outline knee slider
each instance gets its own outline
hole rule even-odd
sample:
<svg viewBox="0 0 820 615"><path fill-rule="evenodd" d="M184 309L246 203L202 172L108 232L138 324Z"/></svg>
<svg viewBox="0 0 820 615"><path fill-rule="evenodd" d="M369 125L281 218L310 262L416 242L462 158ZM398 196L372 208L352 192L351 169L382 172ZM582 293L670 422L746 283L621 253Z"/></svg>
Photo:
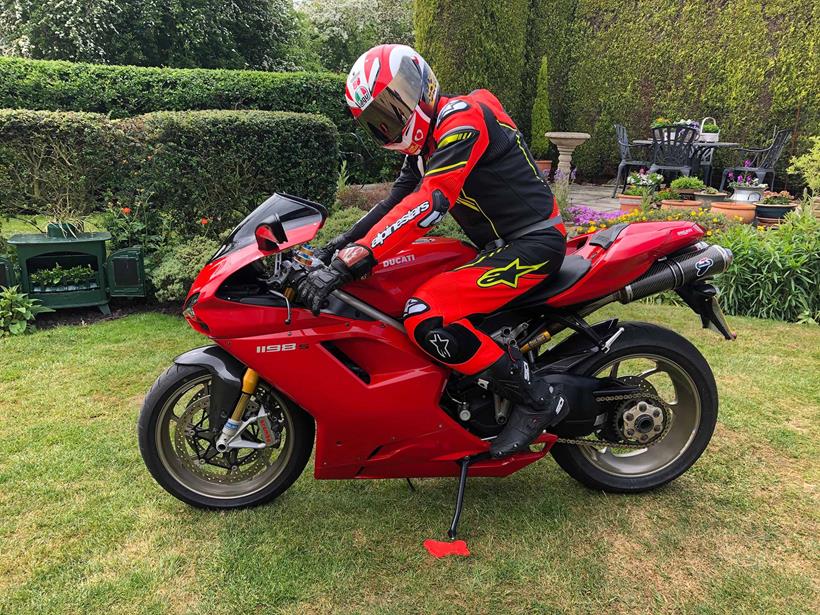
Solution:
<svg viewBox="0 0 820 615"><path fill-rule="evenodd" d="M459 364L465 362L474 356L480 345L480 340L466 328L456 323L446 326L442 326L442 318L430 318L421 322L415 329L414 337L423 350L440 361L451 364Z"/></svg>

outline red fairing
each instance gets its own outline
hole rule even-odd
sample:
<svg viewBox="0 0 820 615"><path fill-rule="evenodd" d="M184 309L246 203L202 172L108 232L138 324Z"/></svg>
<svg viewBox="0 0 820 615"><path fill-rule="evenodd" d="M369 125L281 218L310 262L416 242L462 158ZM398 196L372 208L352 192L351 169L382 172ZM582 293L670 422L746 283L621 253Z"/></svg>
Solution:
<svg viewBox="0 0 820 615"><path fill-rule="evenodd" d="M391 316L395 318L401 317L406 301L419 286L435 274L450 270L466 263L476 256L476 250L463 242L453 239L437 237L417 239L407 248L379 263L367 279L349 284L344 290Z"/></svg>
<svg viewBox="0 0 820 615"><path fill-rule="evenodd" d="M557 307L565 307L603 297L619 290L646 272L657 259L677 251L699 241L704 235L704 230L694 222L649 222L637 224L632 224L625 228L610 247L606 249L586 243L592 235L584 235L571 240L567 252L584 257L592 262L592 266L580 283L549 299L547 304Z"/></svg>
<svg viewBox="0 0 820 615"><path fill-rule="evenodd" d="M294 306L291 323L287 324L285 307L228 301L217 292L230 275L264 255L254 243L238 249L205 266L192 287L186 316L193 327L207 336L306 411L317 421L315 476L322 479L457 476L459 459L488 451L489 443L466 430L438 405L451 371L435 362L411 342L405 333L379 320L338 316L326 311L315 317L307 310ZM572 249L593 262L589 275L549 303L566 306L612 293L645 272L655 259L690 245L702 237L704 231L693 223L645 223L628 227L607 250L587 244L589 236L572 241ZM345 290L395 317L400 317L405 303L419 284L433 275L465 263L475 256L475 250L454 239L424 238L379 265L369 279L348 285ZM499 460L487 459L470 465L470 476L506 476L545 456L557 437L546 433L537 441L544 445L539 451L519 453ZM282 249L313 238L319 223L288 231L289 242Z"/></svg>

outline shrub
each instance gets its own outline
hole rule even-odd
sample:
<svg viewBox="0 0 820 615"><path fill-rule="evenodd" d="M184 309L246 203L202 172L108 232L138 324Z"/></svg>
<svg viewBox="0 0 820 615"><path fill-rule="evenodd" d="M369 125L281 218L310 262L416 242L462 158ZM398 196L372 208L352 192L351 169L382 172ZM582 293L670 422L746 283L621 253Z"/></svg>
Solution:
<svg viewBox="0 0 820 615"><path fill-rule="evenodd" d="M0 288L0 337L23 334L33 329L33 322L38 314L42 313L53 312L53 309L40 305L38 301L19 291L17 285L6 288Z"/></svg>
<svg viewBox="0 0 820 615"><path fill-rule="evenodd" d="M788 170L789 173L799 173L815 196L820 196L820 136L815 136L810 139L813 145L809 151L801 156L792 158Z"/></svg>
<svg viewBox="0 0 820 615"><path fill-rule="evenodd" d="M45 213L64 220L110 206L103 224L114 233L116 247L141 243L150 251L166 241L166 218L177 233L186 236L219 233L230 228L274 191L289 192L327 203L333 195L334 170L338 161L337 129L323 116L282 112L242 111L161 112L113 122L97 114L66 112L0 111L0 206L7 215L23 212Z"/></svg>
<svg viewBox="0 0 820 615"><path fill-rule="evenodd" d="M720 129L718 125L714 123L708 122L702 125L701 130L704 133L719 133Z"/></svg>
<svg viewBox="0 0 820 615"><path fill-rule="evenodd" d="M317 113L327 116L337 127L341 136L341 151L351 161L350 174L355 181L364 182L393 179L401 163L400 157L379 147L353 119L343 98L345 76L328 73L280 73L240 70L184 69L126 66L114 66L0 57L0 108L17 108L107 113L111 118L122 118L159 111L211 110L215 109L285 111Z"/></svg>
<svg viewBox="0 0 820 615"><path fill-rule="evenodd" d="M100 115L86 113L13 110L0 110L0 214L13 215L28 212L44 213L53 218L64 220L80 217L102 207L113 188L122 182L124 170L122 166L128 147L128 141L124 133L115 123Z"/></svg>
<svg viewBox="0 0 820 615"><path fill-rule="evenodd" d="M547 56L542 58L540 69L537 76L537 89L532 111L531 129L532 133L530 144L533 155L536 159L545 159L549 152L549 141L544 134L552 130L549 101L549 86Z"/></svg>
<svg viewBox="0 0 820 615"><path fill-rule="evenodd" d="M108 246L113 250L135 246L141 246L146 254L153 254L166 245L170 234L170 227L167 216L162 215L159 206L152 206L145 202L144 191L138 193L133 202L129 201L122 206L110 206L103 216L101 222L103 227L111 234L112 239Z"/></svg>
<svg viewBox="0 0 820 615"><path fill-rule="evenodd" d="M206 238L200 238L171 246L163 255L157 267L149 275L157 301L164 303L180 303L184 301L193 282L198 274L219 247L219 242L215 240Z"/></svg>
<svg viewBox="0 0 820 615"><path fill-rule="evenodd" d="M671 189L678 190L694 190L696 191L703 190L706 186L703 181L696 177L680 176L671 182L669 186Z"/></svg>
<svg viewBox="0 0 820 615"><path fill-rule="evenodd" d="M332 202L338 158L337 132L332 123L322 116L279 112L245 111L196 111L192 112L158 112L123 121L126 130L140 141L141 158L133 187L135 191L143 190L149 203L162 208L176 230L186 235L195 235L202 230L202 219L206 220L209 234L218 234L233 227L250 211L275 191L287 192L325 203Z"/></svg>
<svg viewBox="0 0 820 615"><path fill-rule="evenodd" d="M820 323L820 222L808 209L806 214L792 213L787 215L786 222L778 227L755 227L740 225L730 227L718 235L716 242L732 251L735 259L728 271L717 279L722 293L721 303L729 314L778 319L791 322L812 320Z"/></svg>

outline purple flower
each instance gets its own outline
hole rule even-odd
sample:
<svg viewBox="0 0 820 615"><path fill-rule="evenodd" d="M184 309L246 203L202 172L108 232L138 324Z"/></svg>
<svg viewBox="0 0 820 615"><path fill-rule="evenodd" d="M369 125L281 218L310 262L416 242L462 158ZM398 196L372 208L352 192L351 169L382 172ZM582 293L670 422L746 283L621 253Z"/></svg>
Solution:
<svg viewBox="0 0 820 615"><path fill-rule="evenodd" d="M745 162L743 163L745 168L748 168L752 166L752 161L749 159L743 161Z"/></svg>
<svg viewBox="0 0 820 615"><path fill-rule="evenodd" d="M570 181L574 182L576 177L576 169L573 169L570 174Z"/></svg>
<svg viewBox="0 0 820 615"><path fill-rule="evenodd" d="M728 178L730 181L734 181L735 177L734 173L729 171Z"/></svg>

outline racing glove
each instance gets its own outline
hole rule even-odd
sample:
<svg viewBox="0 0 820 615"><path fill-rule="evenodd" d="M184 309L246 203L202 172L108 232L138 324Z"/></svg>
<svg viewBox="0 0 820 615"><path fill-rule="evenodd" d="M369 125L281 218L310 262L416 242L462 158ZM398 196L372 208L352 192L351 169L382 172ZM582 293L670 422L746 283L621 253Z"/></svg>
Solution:
<svg viewBox="0 0 820 615"><path fill-rule="evenodd" d="M310 309L315 316L319 315L321 309L331 293L353 279L352 275L346 265L339 259L334 259L330 266L323 266L313 270L304 278L298 288L298 297L303 304Z"/></svg>
<svg viewBox="0 0 820 615"><path fill-rule="evenodd" d="M299 300L310 309L317 317L330 294L352 280L365 277L376 263L369 249L356 244L352 244L339 252L338 256L331 262L330 266L322 266L310 272L299 285L297 292Z"/></svg>

